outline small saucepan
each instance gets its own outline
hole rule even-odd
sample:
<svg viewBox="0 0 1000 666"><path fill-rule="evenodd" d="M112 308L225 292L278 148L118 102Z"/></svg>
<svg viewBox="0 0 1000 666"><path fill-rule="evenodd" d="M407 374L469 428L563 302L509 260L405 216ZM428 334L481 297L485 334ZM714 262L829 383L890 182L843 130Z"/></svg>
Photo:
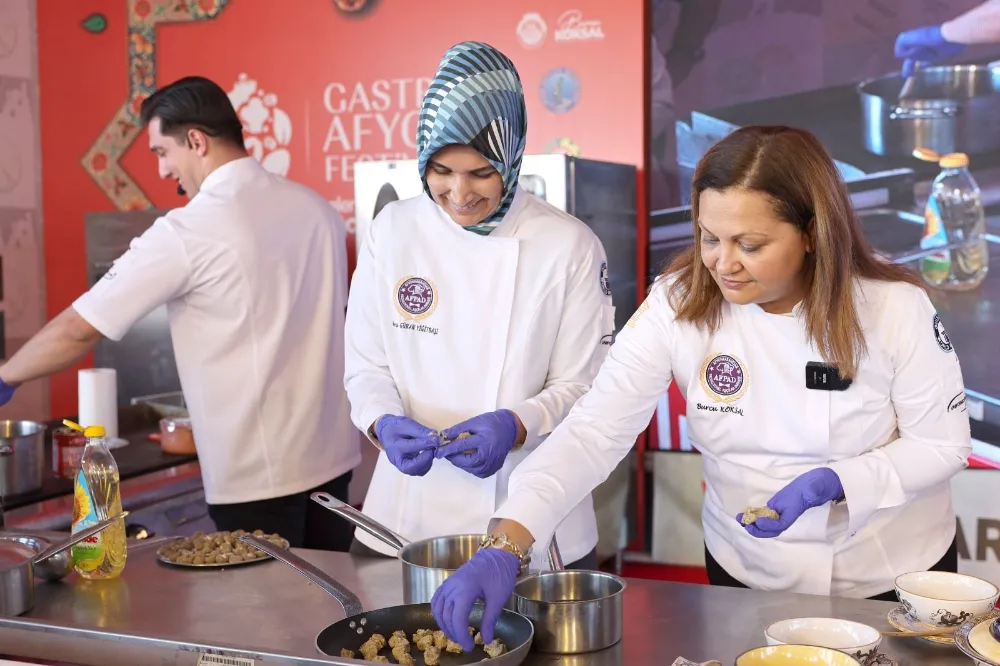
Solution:
<svg viewBox="0 0 1000 666"><path fill-rule="evenodd" d="M620 577L599 571L563 570L536 573L525 577L516 583L513 596L513 610L528 618L535 628L535 649L540 652L563 654L587 653L605 649L620 642L623 628L623 598L626 582Z"/></svg>
<svg viewBox="0 0 1000 666"><path fill-rule="evenodd" d="M485 534L464 534L435 537L411 542L349 505L322 491L311 494L312 500L362 529L397 551L397 558L402 563L404 603L430 603L434 593L444 580L476 554ZM550 567L561 569L562 564L555 538L553 538L548 551Z"/></svg>
<svg viewBox="0 0 1000 666"><path fill-rule="evenodd" d="M22 536L13 535L9 536L0 534L0 616L17 616L32 610L34 606L34 587L37 567L53 556L94 535L128 515L127 510L116 517L102 521L73 535L68 540L50 546L39 552L37 546L41 544L40 540L27 540Z"/></svg>
<svg viewBox="0 0 1000 666"><path fill-rule="evenodd" d="M374 634L380 634L387 643L394 632L401 631L414 642L405 649L411 659L405 661L416 666L427 666L427 652L422 654L412 636L421 631L436 631L437 626L429 603L409 604L365 611L359 598L327 574L289 551L278 547L265 540L245 534L240 540L265 552L307 578L336 599L342 605L346 617L328 626L319 633L316 639L316 647L320 653L329 656L362 659L361 646L367 644ZM503 652L489 659L490 663L499 666L517 666L527 657L534 635L532 624L524 617L509 610L503 610L495 627L495 637L503 646ZM436 664L440 666L469 666L480 663L487 655L485 648L477 645L475 654L453 653L441 648ZM381 642L378 659L390 663L405 663L390 650L396 646ZM483 608L478 604L471 613L469 622L474 631L480 630Z"/></svg>
<svg viewBox="0 0 1000 666"><path fill-rule="evenodd" d="M466 534L437 537L411 542L349 505L322 491L311 494L312 500L362 529L397 551L397 558L402 563L404 604L429 603L434 593L443 581L476 553L483 538L484 534Z"/></svg>

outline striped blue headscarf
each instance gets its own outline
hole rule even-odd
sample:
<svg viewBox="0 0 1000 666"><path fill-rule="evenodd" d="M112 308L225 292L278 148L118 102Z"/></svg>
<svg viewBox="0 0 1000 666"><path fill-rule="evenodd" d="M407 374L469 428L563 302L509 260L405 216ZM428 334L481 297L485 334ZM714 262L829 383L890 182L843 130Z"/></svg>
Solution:
<svg viewBox="0 0 1000 666"><path fill-rule="evenodd" d="M453 46L443 56L434 79L424 97L417 129L418 170L426 192L431 196L426 179L427 163L435 152L448 145L458 144L473 147L499 172L503 180L503 195L500 205L480 223L464 228L483 235L489 234L502 220L514 199L526 140L526 111L522 86L515 66L503 53L484 43L468 41Z"/></svg>

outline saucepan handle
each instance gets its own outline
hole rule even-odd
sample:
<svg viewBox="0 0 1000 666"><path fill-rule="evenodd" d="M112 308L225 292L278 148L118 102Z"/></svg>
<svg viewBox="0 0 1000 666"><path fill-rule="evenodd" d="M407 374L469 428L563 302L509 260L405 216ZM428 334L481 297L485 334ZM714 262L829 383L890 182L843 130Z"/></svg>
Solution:
<svg viewBox="0 0 1000 666"><path fill-rule="evenodd" d="M555 534L553 534L547 553L550 567L552 571L558 571L565 569L561 554Z"/></svg>
<svg viewBox="0 0 1000 666"><path fill-rule="evenodd" d="M34 557L33 564L37 564L62 551L84 540L105 529L119 520L123 520L130 512L124 511L115 517L104 520L73 535L68 540L53 545L43 551Z"/></svg>
<svg viewBox="0 0 1000 666"><path fill-rule="evenodd" d="M348 504L324 492L315 492L310 495L312 500L343 518L398 551L408 544L408 540L389 529Z"/></svg>
<svg viewBox="0 0 1000 666"><path fill-rule="evenodd" d="M353 617L364 612L360 599L352 592L320 569L289 551L266 540L249 535L239 536L240 540L266 553L272 557L288 566L320 587L332 596L342 605L346 617Z"/></svg>

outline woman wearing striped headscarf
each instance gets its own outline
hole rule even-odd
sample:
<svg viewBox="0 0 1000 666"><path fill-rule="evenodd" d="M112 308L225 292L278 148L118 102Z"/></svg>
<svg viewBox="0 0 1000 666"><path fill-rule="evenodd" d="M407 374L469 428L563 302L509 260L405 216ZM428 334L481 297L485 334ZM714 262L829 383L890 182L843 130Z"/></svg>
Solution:
<svg viewBox="0 0 1000 666"><path fill-rule="evenodd" d="M346 329L346 384L354 422L381 451L364 505L364 513L410 540L460 533L477 533L506 498L508 478L514 467L545 439L589 387L607 351L614 325L605 252L598 238L586 225L517 186L526 139L526 114L521 82L512 61L494 48L478 42L462 42L447 51L424 98L417 130L419 172L424 184L424 195L388 204L375 218L362 241L349 299ZM589 495L556 530L562 557L571 567L596 568L597 528ZM395 551L359 529L352 552L394 555Z"/></svg>

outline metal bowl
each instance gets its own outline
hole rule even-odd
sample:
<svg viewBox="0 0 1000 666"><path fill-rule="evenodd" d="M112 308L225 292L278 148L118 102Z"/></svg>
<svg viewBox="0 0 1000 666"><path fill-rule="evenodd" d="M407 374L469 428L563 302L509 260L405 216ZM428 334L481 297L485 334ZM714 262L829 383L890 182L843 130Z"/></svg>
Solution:
<svg viewBox="0 0 1000 666"><path fill-rule="evenodd" d="M564 654L579 654L602 650L618 643L622 639L623 621L623 594L627 584L621 577L598 571L564 570L543 572L525 577L516 583L513 596L517 612L527 617L535 627L534 649L540 652Z"/></svg>
<svg viewBox="0 0 1000 666"><path fill-rule="evenodd" d="M66 549L34 565L33 570L36 578L48 581L54 581L61 580L73 570L73 565L71 549ZM0 538L17 542L26 546L37 554L42 552L54 543L48 539L34 535L18 534L6 534L0 534Z"/></svg>

